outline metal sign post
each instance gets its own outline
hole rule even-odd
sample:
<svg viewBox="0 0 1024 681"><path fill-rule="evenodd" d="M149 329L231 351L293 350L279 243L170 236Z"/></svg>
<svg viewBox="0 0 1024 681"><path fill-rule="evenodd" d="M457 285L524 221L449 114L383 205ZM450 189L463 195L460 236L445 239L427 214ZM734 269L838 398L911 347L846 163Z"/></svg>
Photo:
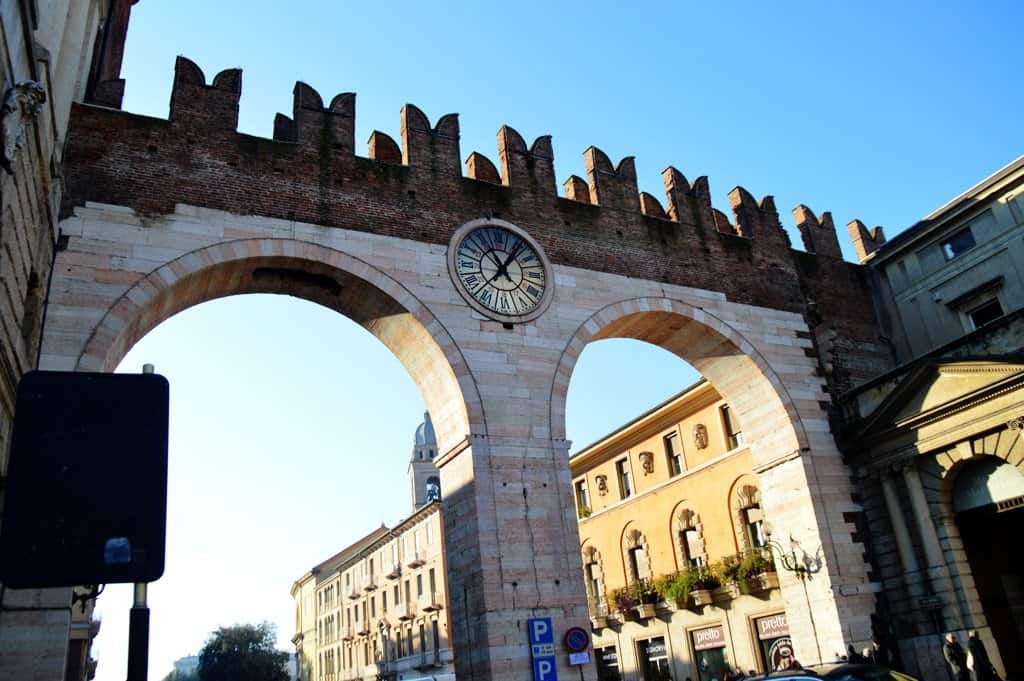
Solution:
<svg viewBox="0 0 1024 681"><path fill-rule="evenodd" d="M134 586L134 593L133 606L130 611L129 623L127 681L147 681L148 671L148 656L150 613L148 606L148 584L144 582L136 582ZM152 374L156 371L154 365L148 363L143 366L143 374Z"/></svg>

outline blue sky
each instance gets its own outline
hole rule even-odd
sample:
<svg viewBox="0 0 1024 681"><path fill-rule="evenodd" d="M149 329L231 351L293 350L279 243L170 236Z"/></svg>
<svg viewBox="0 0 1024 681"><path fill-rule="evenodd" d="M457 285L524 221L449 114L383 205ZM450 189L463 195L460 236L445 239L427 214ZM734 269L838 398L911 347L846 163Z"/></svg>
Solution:
<svg viewBox="0 0 1024 681"><path fill-rule="evenodd" d="M757 196L772 194L789 229L793 205L832 211L840 228L853 218L885 226L889 237L1024 152L1019 122L1024 96L1016 64L1023 11L1019 3L986 2L981 12L963 3L605 3L293 2L147 0L134 6L124 65L126 110L166 118L175 55L189 56L212 78L222 68L244 68L240 130L269 137L275 112L290 114L294 81L312 84L328 102L337 92L357 92L357 151L376 129L399 138L399 111L405 102L417 104L433 122L449 111L460 113L463 159L476 149L496 162L496 132L507 123L529 140L552 134L558 180L584 173L582 151L595 144L614 160L634 154L641 188L663 199L661 170L673 164L691 179L708 174L717 207L727 211L727 191L740 184ZM167 576L151 588L153 620L150 678L163 678L175 658L197 651L207 633L220 624L267 619L279 623L282 648L291 636L290 583L311 565L381 522L392 523L409 510L405 466L424 405L412 382L385 348L350 321L310 304L283 297L246 296L209 303L179 314L143 339L125 360L122 371L151 362L172 381L172 436ZM695 375L681 361L639 343L606 341L587 348L574 375L568 405L568 436L579 444L587 443L685 386ZM129 590L111 587L100 606L104 621L97 647L99 681L123 680ZM381 480L372 490L351 482L368 478ZM849 259L853 253L843 232L840 240Z"/></svg>

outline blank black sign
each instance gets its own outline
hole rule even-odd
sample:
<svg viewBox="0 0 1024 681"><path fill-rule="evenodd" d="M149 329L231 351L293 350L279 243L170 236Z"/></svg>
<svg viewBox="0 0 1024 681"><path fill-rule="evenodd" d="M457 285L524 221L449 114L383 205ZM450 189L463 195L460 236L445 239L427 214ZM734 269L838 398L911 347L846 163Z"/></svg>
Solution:
<svg viewBox="0 0 1024 681"><path fill-rule="evenodd" d="M164 572L166 522L169 385L164 377L153 374L111 374L37 371L26 374L19 383L3 520L0 529L0 581L13 588L28 588L156 581Z"/></svg>

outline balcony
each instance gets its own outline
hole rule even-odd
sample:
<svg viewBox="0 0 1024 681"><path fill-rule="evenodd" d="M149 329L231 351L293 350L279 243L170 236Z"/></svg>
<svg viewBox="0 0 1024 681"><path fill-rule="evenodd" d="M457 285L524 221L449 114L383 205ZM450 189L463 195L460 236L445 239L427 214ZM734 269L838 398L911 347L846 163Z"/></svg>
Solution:
<svg viewBox="0 0 1024 681"><path fill-rule="evenodd" d="M396 605L395 610L397 615L400 620L412 620L416 615L416 606L413 604L408 602L404 602Z"/></svg>
<svg viewBox="0 0 1024 681"><path fill-rule="evenodd" d="M391 580L400 578L401 572L401 567L399 563L395 563L390 565L386 566L384 573L385 578Z"/></svg>
<svg viewBox="0 0 1024 681"><path fill-rule="evenodd" d="M346 597L350 599L357 599L360 595L360 590L358 584L358 580L353 580L350 586L346 587L345 592Z"/></svg>
<svg viewBox="0 0 1024 681"><path fill-rule="evenodd" d="M425 592L424 594L420 595L418 601L419 609L427 612L436 611L443 609L443 600L442 595L438 592Z"/></svg>
<svg viewBox="0 0 1024 681"><path fill-rule="evenodd" d="M352 630L350 627L342 625L339 629L340 631L340 638L343 640L352 640L353 638Z"/></svg>
<svg viewBox="0 0 1024 681"><path fill-rule="evenodd" d="M365 621L360 622L355 625L357 635L363 636L368 635L371 631L371 627L369 622L364 620Z"/></svg>
<svg viewBox="0 0 1024 681"><path fill-rule="evenodd" d="M372 575L367 575L362 578L362 587L365 592L371 592L377 589L377 585L375 576L371 574Z"/></svg>
<svg viewBox="0 0 1024 681"><path fill-rule="evenodd" d="M422 552L420 551L415 551L406 556L406 565L410 568L415 568L424 565L426 561Z"/></svg>

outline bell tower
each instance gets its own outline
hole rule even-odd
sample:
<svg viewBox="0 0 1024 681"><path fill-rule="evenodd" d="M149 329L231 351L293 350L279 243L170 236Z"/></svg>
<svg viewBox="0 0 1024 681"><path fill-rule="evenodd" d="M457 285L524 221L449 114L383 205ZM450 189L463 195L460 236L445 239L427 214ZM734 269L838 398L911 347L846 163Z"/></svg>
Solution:
<svg viewBox="0 0 1024 681"><path fill-rule="evenodd" d="M432 501L440 500L440 476L434 461L437 454L437 443L433 425L430 418L429 412L425 412L423 422L416 429L411 459L408 468L414 510L419 508Z"/></svg>

